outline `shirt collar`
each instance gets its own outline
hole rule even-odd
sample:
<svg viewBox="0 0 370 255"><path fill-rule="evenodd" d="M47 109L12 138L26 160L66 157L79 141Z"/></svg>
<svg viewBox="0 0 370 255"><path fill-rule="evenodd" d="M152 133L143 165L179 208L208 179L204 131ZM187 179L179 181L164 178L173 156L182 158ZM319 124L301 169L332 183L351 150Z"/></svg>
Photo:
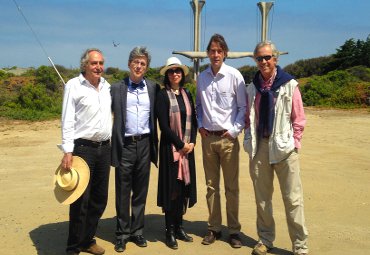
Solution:
<svg viewBox="0 0 370 255"><path fill-rule="evenodd" d="M82 73L80 73L78 79L79 77L80 84L87 84L92 86L88 80L86 79ZM102 77L101 76L99 83L99 87L100 89L103 85L104 86L106 80Z"/></svg>
<svg viewBox="0 0 370 255"><path fill-rule="evenodd" d="M208 73L214 77L218 76L219 75L225 76L226 72L225 71L227 65L223 62L220 69L216 75L214 75L212 69L211 65L209 65L207 69L206 69Z"/></svg>

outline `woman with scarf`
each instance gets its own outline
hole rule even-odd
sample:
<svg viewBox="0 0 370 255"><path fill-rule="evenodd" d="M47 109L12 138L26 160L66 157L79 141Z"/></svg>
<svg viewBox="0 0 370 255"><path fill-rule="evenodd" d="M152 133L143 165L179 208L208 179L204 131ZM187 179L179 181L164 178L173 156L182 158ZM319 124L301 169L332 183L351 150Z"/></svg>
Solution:
<svg viewBox="0 0 370 255"><path fill-rule="evenodd" d="M161 207L165 214L166 234L166 245L173 249L178 249L177 239L187 242L192 242L193 238L188 235L184 230L183 225L183 215L188 207L192 207L197 201L196 186L196 178L194 154L194 148L196 140L197 126L195 110L191 94L184 87L185 77L189 71L188 67L182 64L178 58L174 57L170 57L167 61L165 66L160 70L160 74L164 76L164 88L158 93L156 103L156 111L161 131L159 157L159 169L158 186L157 205Z"/></svg>

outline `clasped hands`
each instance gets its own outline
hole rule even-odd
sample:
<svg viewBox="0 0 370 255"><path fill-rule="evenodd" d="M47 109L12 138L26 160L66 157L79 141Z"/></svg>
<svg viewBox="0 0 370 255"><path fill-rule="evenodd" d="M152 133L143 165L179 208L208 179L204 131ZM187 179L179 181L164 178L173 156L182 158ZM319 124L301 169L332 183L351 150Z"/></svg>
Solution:
<svg viewBox="0 0 370 255"><path fill-rule="evenodd" d="M180 151L181 153L185 155L191 153L193 150L195 145L193 144L195 143L185 143L183 148Z"/></svg>

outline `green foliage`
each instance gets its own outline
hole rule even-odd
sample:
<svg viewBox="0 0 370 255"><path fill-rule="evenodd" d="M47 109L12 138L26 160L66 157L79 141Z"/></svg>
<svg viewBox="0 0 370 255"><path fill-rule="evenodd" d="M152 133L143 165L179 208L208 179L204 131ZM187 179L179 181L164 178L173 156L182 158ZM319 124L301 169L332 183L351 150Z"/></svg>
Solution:
<svg viewBox="0 0 370 255"><path fill-rule="evenodd" d="M362 107L370 104L370 36L364 41L351 39L346 41L334 55L297 61L283 69L300 80L302 96L305 105L310 106L345 107ZM17 119L38 120L60 117L62 102L63 85L53 67L49 66L41 66L37 69L31 68L19 75L7 72L17 70L17 66L0 70L0 116ZM129 76L129 72L115 67L107 67L104 77L112 84ZM79 68L69 69L56 64L57 69L66 82L70 79L79 75ZM244 66L239 69L247 84L251 82L258 68L254 66ZM195 101L196 93L196 85L193 79L193 70L191 67L185 81L185 87L190 91ZM149 68L146 77L161 84L163 79L159 72L160 68ZM205 70L210 64L200 65L200 71Z"/></svg>
<svg viewBox="0 0 370 255"><path fill-rule="evenodd" d="M250 84L252 82L255 75L258 70L259 69L255 66L244 66L240 68L239 69L243 77L246 84Z"/></svg>
<svg viewBox="0 0 370 255"><path fill-rule="evenodd" d="M370 82L370 69L363 66L355 66L348 69L347 70L350 74L356 77L361 80L366 82Z"/></svg>
<svg viewBox="0 0 370 255"><path fill-rule="evenodd" d="M56 91L58 90L62 83L58 75L54 69L53 67L45 66L40 66L35 72L36 79L36 83L44 84L46 87L48 89L55 92Z"/></svg>
<svg viewBox="0 0 370 255"><path fill-rule="evenodd" d="M129 76L129 72L127 71L123 71L118 68L112 67L108 67L105 72L105 74L104 76L110 84L116 83L117 82Z"/></svg>
<svg viewBox="0 0 370 255"><path fill-rule="evenodd" d="M14 75L14 74L7 72L6 72L2 70L0 70L0 80L6 79L10 77L13 77Z"/></svg>
<svg viewBox="0 0 370 255"><path fill-rule="evenodd" d="M156 83L161 83L162 79L163 81L162 77L159 72L160 70L160 68L149 68L148 72L147 70L145 77L149 79L158 82Z"/></svg>
<svg viewBox="0 0 370 255"><path fill-rule="evenodd" d="M305 77L309 77L315 75L322 75L326 73L327 67L329 63L333 60L333 56L329 56L325 57L321 57L302 60L297 61L293 64L287 65L284 69L284 70L292 75L297 79Z"/></svg>
<svg viewBox="0 0 370 255"><path fill-rule="evenodd" d="M336 70L338 69L342 70L356 66L362 65L363 66L370 67L370 34L365 41L359 40L355 41L353 38L346 41L337 51L333 56L334 60L330 62L328 67L328 71Z"/></svg>
<svg viewBox="0 0 370 255"><path fill-rule="evenodd" d="M55 93L53 94L47 91L46 86L42 84L35 85L33 84L26 84L21 88L17 97L4 103L0 108L0 116L3 116L15 119L36 120L41 120L50 118L60 116L62 104L62 97L61 93Z"/></svg>
<svg viewBox="0 0 370 255"><path fill-rule="evenodd" d="M362 106L366 104L366 99L369 94L370 82L365 82L350 74L350 72L340 70L330 72L326 75L320 76L314 76L309 79L305 86L301 87L302 98L305 105L308 106L317 106L340 107L347 107Z"/></svg>
<svg viewBox="0 0 370 255"><path fill-rule="evenodd" d="M185 88L189 91L192 96L193 101L195 101L196 95L196 85L193 83L187 83L184 85L184 89Z"/></svg>

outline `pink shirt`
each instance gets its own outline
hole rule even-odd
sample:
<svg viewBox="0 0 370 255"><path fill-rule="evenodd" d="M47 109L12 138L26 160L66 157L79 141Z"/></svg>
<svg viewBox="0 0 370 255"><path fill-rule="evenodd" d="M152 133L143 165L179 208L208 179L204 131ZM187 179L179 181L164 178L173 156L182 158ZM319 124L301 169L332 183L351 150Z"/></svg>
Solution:
<svg viewBox="0 0 370 255"><path fill-rule="evenodd" d="M301 141L303 134L304 127L306 122L301 94L299 90L298 85L294 91L292 99L292 107L291 120L293 128L293 135L295 143L295 148L300 149L301 145L300 141ZM259 122L259 107L261 98L261 94L257 92L255 99L255 115L257 126ZM269 80L261 82L264 89L270 89L272 85L274 78L275 80L276 72ZM246 115L246 123L245 127L248 128L250 127L250 122L249 117L250 113L250 109L251 108L247 107ZM249 105L248 102L248 96L247 99L247 106ZM249 85L252 86L254 85Z"/></svg>

